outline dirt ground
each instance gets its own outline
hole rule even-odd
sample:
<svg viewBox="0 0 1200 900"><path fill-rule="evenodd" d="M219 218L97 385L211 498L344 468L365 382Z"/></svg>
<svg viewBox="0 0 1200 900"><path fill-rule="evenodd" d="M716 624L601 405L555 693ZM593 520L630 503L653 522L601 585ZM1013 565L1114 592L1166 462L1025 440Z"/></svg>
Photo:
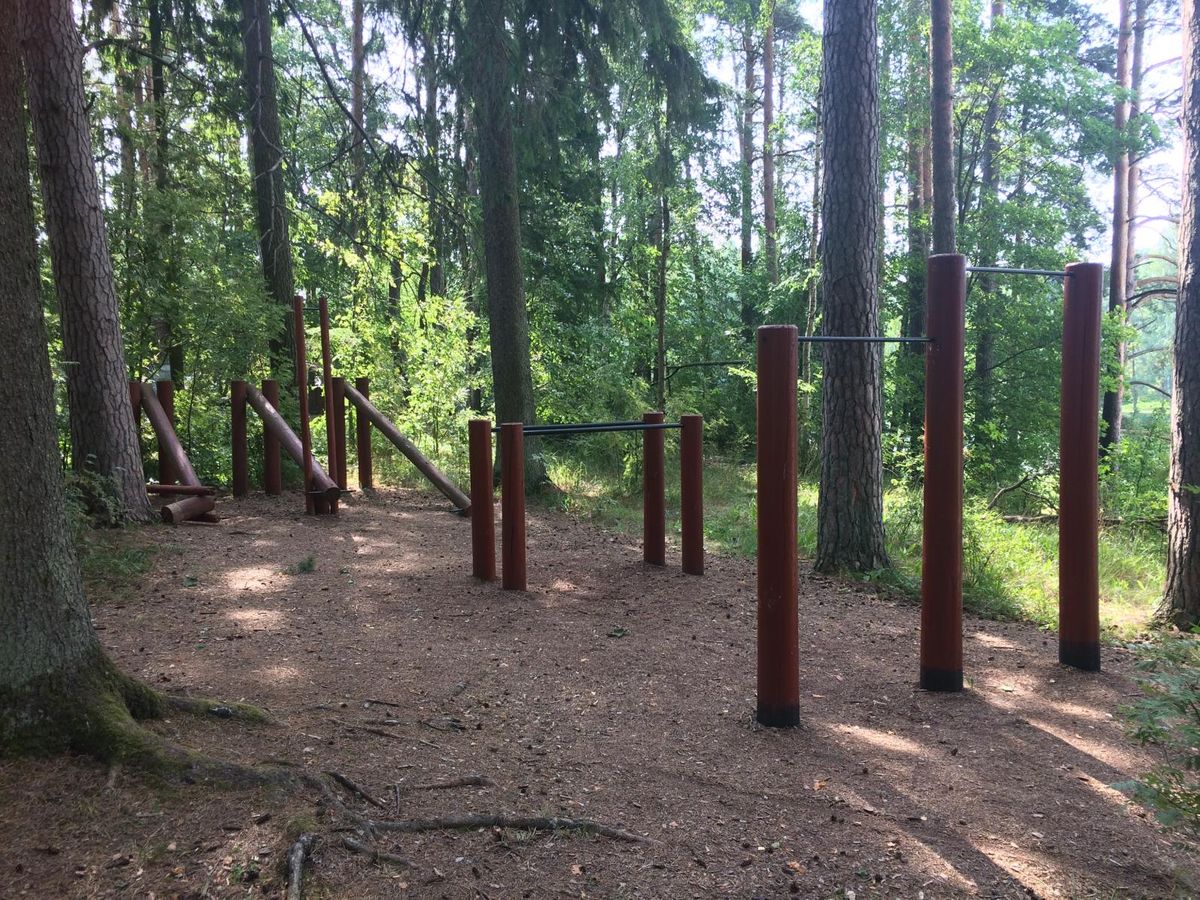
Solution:
<svg viewBox="0 0 1200 900"><path fill-rule="evenodd" d="M153 727L184 746L246 764L281 763L348 776L386 808L344 796L350 811L378 820L476 813L589 818L646 836L647 844L576 833L486 829L379 835L377 847L409 859L412 866L370 861L340 845L350 820L314 791L247 791L161 783L84 760L0 763L0 897L280 897L285 887L284 860L296 832L315 829L320 835L305 884L306 897L1071 897L1189 897L1200 884L1196 863L1110 785L1145 770L1152 760L1125 738L1114 712L1136 692L1121 652L1107 650L1103 675L1087 675L1058 666L1054 638L1029 626L967 620L965 641L970 690L950 697L915 690L918 609L860 586L812 576L800 582L802 728L778 732L754 725L755 615L753 563L710 555L705 578L682 576L674 553L665 569L644 566L638 545L557 514L537 512L529 520L529 593L508 592L470 578L469 525L428 494L391 491L348 500L338 518L304 518L296 497L222 502L220 525L153 529L130 536L159 544L153 571L138 591L97 603L94 615L104 641L122 667L164 691L250 701L271 711L272 725L179 716ZM437 789L430 786L473 774L484 784Z"/></svg>

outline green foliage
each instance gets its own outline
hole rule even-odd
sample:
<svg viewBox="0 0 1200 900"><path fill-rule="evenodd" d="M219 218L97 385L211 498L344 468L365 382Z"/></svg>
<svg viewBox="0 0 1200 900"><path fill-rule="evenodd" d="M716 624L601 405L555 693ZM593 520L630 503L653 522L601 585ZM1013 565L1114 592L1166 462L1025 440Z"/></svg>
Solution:
<svg viewBox="0 0 1200 900"><path fill-rule="evenodd" d="M1200 642L1195 635L1170 635L1156 642L1135 647L1142 697L1123 711L1133 737L1159 754L1160 763L1140 780L1117 785L1154 811L1159 821L1167 827L1194 837L1200 837L1200 704Z"/></svg>
<svg viewBox="0 0 1200 900"><path fill-rule="evenodd" d="M316 567L316 560L314 555L310 555L284 569L284 574L291 575L309 574L315 571Z"/></svg>

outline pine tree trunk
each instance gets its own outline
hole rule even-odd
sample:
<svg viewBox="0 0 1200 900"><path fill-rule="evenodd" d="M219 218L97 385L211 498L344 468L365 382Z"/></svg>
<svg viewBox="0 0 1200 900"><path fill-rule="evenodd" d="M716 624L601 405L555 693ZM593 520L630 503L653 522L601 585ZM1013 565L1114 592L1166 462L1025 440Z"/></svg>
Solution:
<svg viewBox="0 0 1200 900"><path fill-rule="evenodd" d="M364 0L352 0L351 113L355 126L351 140L351 191L357 203L361 204L364 198L362 193L365 174L365 149L361 130L365 125L365 93ZM356 238L362 223L362 216L357 214L353 218L354 233Z"/></svg>
<svg viewBox="0 0 1200 900"><path fill-rule="evenodd" d="M1184 186L1179 238L1180 260L1180 288L1177 301L1173 369L1171 462L1169 492L1167 579L1165 593L1158 615L1184 630L1200 623L1200 222L1196 221L1200 210L1200 20L1196 0L1183 0L1184 62L1182 124L1184 139Z"/></svg>
<svg viewBox="0 0 1200 900"><path fill-rule="evenodd" d="M277 336L269 340L272 369L280 381L290 382L294 368L294 335L292 307L295 290L287 202L283 173L282 140L272 45L270 6L269 0L242 0L241 26L244 52L243 76L247 98L246 122L251 160L261 261L268 294L279 307Z"/></svg>
<svg viewBox="0 0 1200 900"><path fill-rule="evenodd" d="M20 54L15 37L19 29L30 66L31 93L39 91L38 110L46 115L47 89L74 85L81 90L73 104L68 94L58 98L55 122L40 125L42 136L66 144L66 124L84 115L79 43L69 2L0 0L0 12L7 26L0 30L0 298L0 326L8 346L0 358L0 403L9 422L0 432L0 494L0 557L6 574L0 582L0 755L74 750L116 756L135 739L126 706L136 693L150 706L154 696L117 675L99 644L84 596L66 513L63 479L57 460L55 409L44 319L38 289L38 267L22 100ZM129 423L128 393L122 378L121 409ZM54 156L55 165L80 165L64 156ZM94 179L90 155L85 155L88 170ZM48 198L57 200L54 187L47 190ZM44 66L56 64L48 79Z"/></svg>
<svg viewBox="0 0 1200 900"><path fill-rule="evenodd" d="M1128 199L1130 156L1123 148L1116 157L1113 180L1113 215L1110 272L1110 292L1108 310L1124 321L1127 307L1127 277L1129 262L1129 244ZM1119 0L1120 5L1117 53L1117 82L1122 94L1117 99L1114 109L1114 128L1119 142L1124 146L1129 113L1129 102L1127 94L1131 87L1132 0ZM1120 442L1123 389L1119 387L1105 392L1103 400L1100 450L1103 455ZM1112 374L1120 381L1124 378L1125 342L1118 341Z"/></svg>
<svg viewBox="0 0 1200 900"><path fill-rule="evenodd" d="M822 250L823 322L826 335L878 335L878 258L881 212L876 188L879 182L879 141L877 0L825 0L822 87L824 184L822 210L823 232ZM870 571L888 566L882 520L882 409L881 356L878 344L831 344L824 349L820 487L816 566L818 571Z"/></svg>
<svg viewBox="0 0 1200 900"><path fill-rule="evenodd" d="M775 70L773 7L764 36L763 59L764 86L763 97L763 192L764 214L764 248L766 259L766 273L768 286L773 287L779 284L779 271L775 191L774 124L774 102L773 98Z"/></svg>
<svg viewBox="0 0 1200 900"><path fill-rule="evenodd" d="M479 179L495 405L498 422L535 422L528 322L523 283L518 184L512 109L512 84L503 0L469 0L466 9L470 57L469 75L477 135ZM526 441L526 491L538 491L547 481L544 463L534 441Z"/></svg>
<svg viewBox="0 0 1200 900"><path fill-rule="evenodd" d="M744 84L740 102L741 120L738 134L740 157L740 261L741 271L740 294L740 306L741 320L749 342L753 340L753 333L759 318L755 307L750 276L753 266L753 116L756 91L756 60L752 28L747 24L743 29L742 40Z"/></svg>
<svg viewBox="0 0 1200 900"><path fill-rule="evenodd" d="M82 75L82 50L70 0L27 0L22 4L21 41L28 81L29 98L62 331L64 360L66 368L73 465L79 471L90 469L113 479L127 516L136 521L149 521L152 512L146 492L137 436L129 406L126 368L112 263L107 242L103 208L94 166Z"/></svg>
<svg viewBox="0 0 1200 900"><path fill-rule="evenodd" d="M440 208L442 200L440 164L439 159L441 136L438 102L438 71L436 51L437 34L424 34L423 39L422 83L425 93L425 103L423 122L425 153L423 157L425 188L428 193L428 216L433 254L429 275L429 292L436 296L442 296L446 293L444 223Z"/></svg>
<svg viewBox="0 0 1200 900"><path fill-rule="evenodd" d="M956 216L953 116L952 0L931 0L931 108L933 187L933 253L956 253L955 224Z"/></svg>

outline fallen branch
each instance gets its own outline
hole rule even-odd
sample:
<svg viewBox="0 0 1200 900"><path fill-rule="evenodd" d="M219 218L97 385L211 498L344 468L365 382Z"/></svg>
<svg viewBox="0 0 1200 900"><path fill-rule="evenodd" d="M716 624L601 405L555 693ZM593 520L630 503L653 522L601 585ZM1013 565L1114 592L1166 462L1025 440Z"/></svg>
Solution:
<svg viewBox="0 0 1200 900"><path fill-rule="evenodd" d="M374 830L410 833L439 830L494 828L534 831L577 831L604 836L617 840L638 843L650 843L650 839L628 831L591 820L554 817L515 817L493 814L468 814L468 815L394 821L372 821L368 824Z"/></svg>
<svg viewBox="0 0 1200 900"><path fill-rule="evenodd" d="M288 857L288 884L286 900L302 900L303 872L304 862L309 855L316 840L316 835L312 833L303 833L290 849Z"/></svg>
<svg viewBox="0 0 1200 900"><path fill-rule="evenodd" d="M357 797L378 808L384 809L388 808L385 804L367 793L353 781L340 773L335 771L327 770L326 774L338 784L346 790L352 795Z"/></svg>
<svg viewBox="0 0 1200 900"><path fill-rule="evenodd" d="M481 787L490 787L494 785L490 778L480 775L468 775L441 782L413 785L402 788L406 791L414 791L437 790L476 786Z"/></svg>
<svg viewBox="0 0 1200 900"><path fill-rule="evenodd" d="M353 852L365 855L373 862L385 862L404 867L411 867L411 862L405 858L401 856L372 848L348 836L343 836L342 841L343 846Z"/></svg>

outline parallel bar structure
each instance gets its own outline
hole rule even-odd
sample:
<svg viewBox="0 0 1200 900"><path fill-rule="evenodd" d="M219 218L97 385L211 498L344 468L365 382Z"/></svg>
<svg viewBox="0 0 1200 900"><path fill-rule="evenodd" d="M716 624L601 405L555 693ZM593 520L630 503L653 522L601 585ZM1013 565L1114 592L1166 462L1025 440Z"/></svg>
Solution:
<svg viewBox="0 0 1200 900"><path fill-rule="evenodd" d="M494 581L496 576L493 468L493 457L490 419L472 419L469 423L470 508L472 539L472 575L484 581Z"/></svg>
<svg viewBox="0 0 1200 900"><path fill-rule="evenodd" d="M666 559L665 506L665 443L662 429L644 428L643 433L643 557L647 564L665 566ZM643 423L648 426L664 424L664 413L660 411L648 411L643 414Z"/></svg>
<svg viewBox="0 0 1200 900"><path fill-rule="evenodd" d="M799 724L798 573L797 546L797 408L798 330L794 325L761 326L757 331L757 705L756 718L761 724L773 727L792 727Z"/></svg>
<svg viewBox="0 0 1200 900"><path fill-rule="evenodd" d="M680 464L680 503L682 570L686 575L704 575L703 481L703 417L699 415L682 415L681 419Z"/></svg>
<svg viewBox="0 0 1200 900"><path fill-rule="evenodd" d="M1059 661L1064 664L1087 671L1100 670L1098 545L1099 541L1098 460L1102 265L1097 263L1076 263L1067 267L1071 276L1064 284L1062 356L1062 390L1060 420L1059 562Z"/></svg>
<svg viewBox="0 0 1200 900"><path fill-rule="evenodd" d="M1063 278L1070 277L1070 272L1066 271L1012 267L981 266L966 266L966 272L972 274L978 273L1020 275Z"/></svg>
<svg viewBox="0 0 1200 900"><path fill-rule="evenodd" d="M524 451L523 428L522 423L503 423L500 434L502 502L501 536L502 552L502 589L524 591L527 587L526 551Z"/></svg>
<svg viewBox="0 0 1200 900"><path fill-rule="evenodd" d="M966 289L965 258L959 254L939 254L927 258L926 330L933 340L925 358L925 450L924 467L920 653L920 687L932 691L962 691L963 684L962 614L963 430L965 309Z"/></svg>
<svg viewBox="0 0 1200 900"><path fill-rule="evenodd" d="M524 434L538 436L636 431L672 430L681 428L680 423L672 423L668 422L656 423L638 422L634 423L584 423L577 425L524 426ZM498 432L499 428L493 428L492 432Z"/></svg>
<svg viewBox="0 0 1200 900"><path fill-rule="evenodd" d="M911 337L857 336L853 335L843 336L813 335L813 336L798 335L797 343L867 343L890 344L927 344L932 342L932 337Z"/></svg>
<svg viewBox="0 0 1200 900"><path fill-rule="evenodd" d="M247 383L243 380L233 380L231 384L231 434L232 488L234 496L241 497L248 494L248 455L247 432Z"/></svg>
<svg viewBox="0 0 1200 900"><path fill-rule="evenodd" d="M271 430L263 428L263 441L264 455L263 472L264 492L270 496L279 496L282 492L281 453L279 440ZM267 379L262 382L262 395L274 410L279 408L280 399L279 382L273 379Z"/></svg>
<svg viewBox="0 0 1200 900"><path fill-rule="evenodd" d="M247 384L247 401L260 417L265 432L272 432L283 451L287 453L298 466L303 466L303 445L301 440L287 423L274 405L268 401L266 397L252 385ZM310 451L309 458L311 473L311 481L324 508L328 508L331 502L340 495L340 491L335 482L312 457Z"/></svg>
<svg viewBox="0 0 1200 900"><path fill-rule="evenodd" d="M370 421L357 409L355 415L356 437L356 449L359 485L361 490L368 490L373 488L373 469ZM368 377L358 377L355 382L355 390L367 401L370 397L370 381Z"/></svg>

